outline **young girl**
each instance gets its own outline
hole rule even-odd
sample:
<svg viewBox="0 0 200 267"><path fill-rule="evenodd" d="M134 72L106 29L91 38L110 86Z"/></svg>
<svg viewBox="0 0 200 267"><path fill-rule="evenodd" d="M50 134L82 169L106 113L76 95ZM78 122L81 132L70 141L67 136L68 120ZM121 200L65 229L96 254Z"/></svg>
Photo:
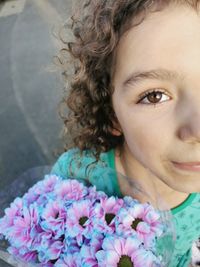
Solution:
<svg viewBox="0 0 200 267"><path fill-rule="evenodd" d="M68 49L74 60L74 75L69 95L63 102L69 109L68 118L63 117L64 122L72 137L73 142L66 152L62 154L53 167L52 172L65 178L72 177L79 179L87 179L100 190L104 191L109 195L121 196L132 194L127 181L115 175L105 175L105 168L110 167L127 177L136 177L147 191L150 177L154 182L157 190L171 209L176 229L176 242L171 267L185 267L190 265L192 244L200 235L200 105L200 22L199 1L141 0L91 0L84 4L84 15L82 20L73 18L73 29L75 41L68 44Z"/></svg>

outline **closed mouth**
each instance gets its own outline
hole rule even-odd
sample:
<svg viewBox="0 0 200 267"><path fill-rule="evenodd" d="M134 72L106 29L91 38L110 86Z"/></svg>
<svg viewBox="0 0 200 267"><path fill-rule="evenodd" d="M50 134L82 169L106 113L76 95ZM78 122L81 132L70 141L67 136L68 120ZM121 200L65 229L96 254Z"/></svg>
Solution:
<svg viewBox="0 0 200 267"><path fill-rule="evenodd" d="M172 160L173 165L177 168L182 170L195 171L200 171L200 162L182 162L184 163L174 162Z"/></svg>

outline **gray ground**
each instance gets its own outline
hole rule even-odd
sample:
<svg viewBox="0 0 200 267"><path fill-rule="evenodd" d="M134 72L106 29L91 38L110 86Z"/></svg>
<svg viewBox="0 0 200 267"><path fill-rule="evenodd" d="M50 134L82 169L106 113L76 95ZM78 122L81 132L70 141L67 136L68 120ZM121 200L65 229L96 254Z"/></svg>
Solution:
<svg viewBox="0 0 200 267"><path fill-rule="evenodd" d="M3 199L6 193L10 194L9 189L14 185L16 194L20 191L19 184L13 181L20 175L31 168L41 166L51 166L55 161L57 157L55 153L61 150L62 146L60 135L62 124L57 112L57 107L62 95L63 85L62 79L59 70L52 72L52 57L58 53L60 43L51 34L53 27L58 28L60 23L70 15L71 11L71 0L26 0L22 12L10 15L2 14L3 9L8 2L13 2L13 11L16 3L22 0L15 1L0 1L0 195L1 212L3 209ZM9 266L0 261L0 267ZM28 176L24 181L28 181Z"/></svg>
<svg viewBox="0 0 200 267"><path fill-rule="evenodd" d="M25 7L21 13L3 17L0 17L0 90L0 188L2 189L20 174L30 168L37 166L52 164L55 160L54 151L58 149L61 144L59 135L61 130L61 123L57 111L57 105L61 99L63 86L62 80L58 69L52 73L52 62L53 56L57 54L59 47L58 41L52 36L51 31L55 25L58 29L59 17L67 17L71 10L71 5L69 0L53 0L49 1L41 0L26 0Z"/></svg>

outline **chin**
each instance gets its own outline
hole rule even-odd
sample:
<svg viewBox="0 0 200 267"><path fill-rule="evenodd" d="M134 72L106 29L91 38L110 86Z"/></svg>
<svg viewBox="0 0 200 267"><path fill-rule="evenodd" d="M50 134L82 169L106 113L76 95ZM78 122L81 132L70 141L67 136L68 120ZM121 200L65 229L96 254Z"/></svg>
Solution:
<svg viewBox="0 0 200 267"><path fill-rule="evenodd" d="M169 164L166 169L166 170L168 174L166 175L169 177L175 177L169 181L172 184L168 185L173 189L180 192L187 193L191 193L200 192L200 174L197 175L197 173L190 173L182 171L178 171L173 168L170 168Z"/></svg>

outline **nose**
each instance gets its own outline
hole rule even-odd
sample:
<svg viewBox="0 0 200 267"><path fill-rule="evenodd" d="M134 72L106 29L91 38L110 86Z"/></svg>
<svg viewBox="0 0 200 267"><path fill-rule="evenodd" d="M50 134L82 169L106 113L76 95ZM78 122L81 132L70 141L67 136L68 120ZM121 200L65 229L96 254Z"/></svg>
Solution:
<svg viewBox="0 0 200 267"><path fill-rule="evenodd" d="M200 106L199 104L198 110L190 114L180 128L179 127L178 135L181 140L190 143L200 143Z"/></svg>

